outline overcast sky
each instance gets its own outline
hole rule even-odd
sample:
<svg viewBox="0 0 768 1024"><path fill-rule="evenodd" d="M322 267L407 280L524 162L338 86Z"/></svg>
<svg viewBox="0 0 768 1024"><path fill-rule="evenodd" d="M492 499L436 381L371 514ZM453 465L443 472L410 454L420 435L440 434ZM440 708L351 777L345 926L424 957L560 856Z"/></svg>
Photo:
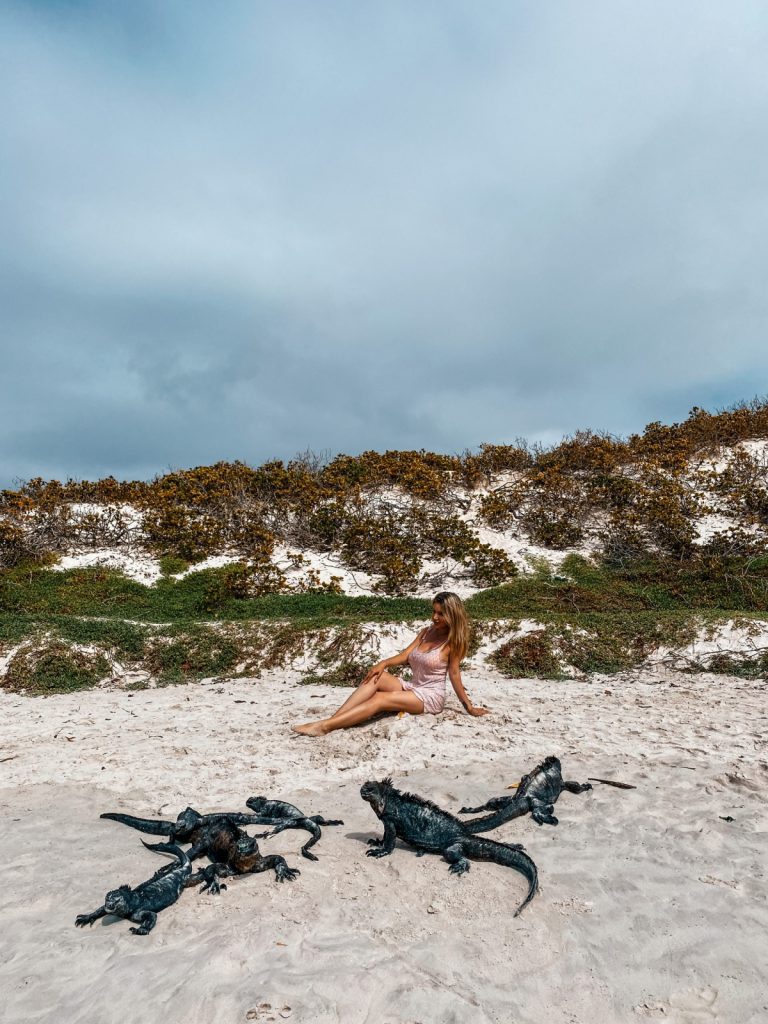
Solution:
<svg viewBox="0 0 768 1024"><path fill-rule="evenodd" d="M0 10L0 487L29 476L146 478L167 470L238 458L255 464L310 448L332 452L415 447L447 452L524 437L552 442L581 427L628 433L655 419L680 420L693 405L715 408L768 392L768 74L768 7L763 0L528 0L341 1L121 0L6 3Z"/></svg>

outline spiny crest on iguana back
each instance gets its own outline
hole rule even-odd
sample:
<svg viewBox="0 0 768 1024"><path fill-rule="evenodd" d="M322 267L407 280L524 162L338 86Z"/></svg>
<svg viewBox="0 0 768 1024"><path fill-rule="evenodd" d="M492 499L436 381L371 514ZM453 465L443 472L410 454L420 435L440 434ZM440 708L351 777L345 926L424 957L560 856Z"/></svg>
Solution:
<svg viewBox="0 0 768 1024"><path fill-rule="evenodd" d="M396 789L390 776L377 784L381 789L394 794L405 800L410 801L425 809L437 812L463 825L461 820L432 801L417 794Z"/></svg>
<svg viewBox="0 0 768 1024"><path fill-rule="evenodd" d="M547 774L551 769L561 775L561 764L558 758L554 755L550 755L530 772L521 777L517 787L518 791L522 790L540 773Z"/></svg>

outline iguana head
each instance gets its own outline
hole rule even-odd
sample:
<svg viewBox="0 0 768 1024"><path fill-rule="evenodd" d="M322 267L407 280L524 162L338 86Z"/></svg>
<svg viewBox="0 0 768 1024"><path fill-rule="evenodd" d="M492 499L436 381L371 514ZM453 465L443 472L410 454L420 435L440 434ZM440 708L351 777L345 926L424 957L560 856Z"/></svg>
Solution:
<svg viewBox="0 0 768 1024"><path fill-rule="evenodd" d="M262 812L268 799L262 796L258 796L256 797L251 797L246 800L246 806L257 814Z"/></svg>
<svg viewBox="0 0 768 1024"><path fill-rule="evenodd" d="M184 811L179 814L173 826L171 834L171 838L178 838L183 841L186 836L202 821L202 816L191 807L187 807Z"/></svg>
<svg viewBox="0 0 768 1024"><path fill-rule="evenodd" d="M127 885L123 885L117 889L107 893L104 902L104 909L108 914L121 915L128 915L133 911L136 901L131 887Z"/></svg>
<svg viewBox="0 0 768 1024"><path fill-rule="evenodd" d="M380 817L385 810L387 798L393 787L391 778L386 778L380 782L370 781L365 783L361 788L360 793L361 797L371 805L375 813Z"/></svg>

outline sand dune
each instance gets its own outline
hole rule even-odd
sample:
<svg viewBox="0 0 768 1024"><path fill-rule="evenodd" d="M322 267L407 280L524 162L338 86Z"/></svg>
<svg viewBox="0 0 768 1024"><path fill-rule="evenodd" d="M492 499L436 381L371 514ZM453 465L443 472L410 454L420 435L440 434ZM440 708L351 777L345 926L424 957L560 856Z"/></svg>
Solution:
<svg viewBox="0 0 768 1024"><path fill-rule="evenodd" d="M765 684L722 677L657 674L559 682L501 681L484 668L467 677L472 698L493 708L491 717L469 719L451 699L442 717L390 718L314 741L293 735L287 725L327 711L345 695L340 689L295 686L295 673L275 673L262 679L131 692L108 689L36 700L0 693L2 860L0 990L3 1021L203 1024L290 1019L305 1022L528 1022L608 1024L647 1019L687 1024L709 1021L755 1024L768 1020L766 764ZM297 854L305 833L287 831L261 844L303 872L297 881L280 885L268 874L232 880L220 897L186 891L146 938L131 936L127 923L108 919L82 931L74 927L75 914L96 909L108 888L149 877L161 860L141 846L137 833L97 816L106 809L172 817L189 803L200 810L243 809L246 797L259 794L288 799L309 812L344 818L345 826L325 829L313 864ZM540 869L541 891L519 919L511 916L526 887L521 875L496 865L475 862L467 876L452 877L444 860L398 846L391 858L366 859L364 842L381 828L358 792L362 781L391 773L396 783L453 810L498 794L549 753L557 753L570 778L613 777L638 786L626 791L598 785L584 796L563 795L557 807L559 827L539 827L525 818L494 832L496 839L523 842Z"/></svg>

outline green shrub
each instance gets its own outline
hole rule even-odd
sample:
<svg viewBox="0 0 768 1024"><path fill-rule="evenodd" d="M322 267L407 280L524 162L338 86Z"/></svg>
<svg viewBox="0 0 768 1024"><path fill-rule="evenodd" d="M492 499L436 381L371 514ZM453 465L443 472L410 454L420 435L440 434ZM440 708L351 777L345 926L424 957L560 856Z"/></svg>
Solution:
<svg viewBox="0 0 768 1024"><path fill-rule="evenodd" d="M563 667L554 650L551 636L546 629L538 629L513 638L502 645L490 655L488 660L504 675L510 678L536 678L559 679L564 677Z"/></svg>
<svg viewBox="0 0 768 1024"><path fill-rule="evenodd" d="M241 656L241 649L237 643L217 630L200 628L184 632L176 632L168 636L157 636L146 642L144 666L161 681L179 681L191 678L212 677L233 671Z"/></svg>
<svg viewBox="0 0 768 1024"><path fill-rule="evenodd" d="M163 576L172 576L180 574L186 571L189 567L190 563L184 559L171 555L165 555L159 561L159 565L160 571Z"/></svg>
<svg viewBox="0 0 768 1024"><path fill-rule="evenodd" d="M204 574L204 604L207 609L213 611L233 600L242 600L282 591L285 587L285 575L269 561L258 564L250 564L241 562L228 565L216 570L202 570L200 576Z"/></svg>
<svg viewBox="0 0 768 1024"><path fill-rule="evenodd" d="M749 679L768 679L768 655L764 651L756 657L741 657L736 654L723 652L699 661L690 663L686 670L690 672L706 672L729 675Z"/></svg>
<svg viewBox="0 0 768 1024"><path fill-rule="evenodd" d="M72 692L93 687L102 679L110 674L110 666L103 654L80 651L59 640L51 640L34 647L30 645L21 648L12 658L4 676L0 678L0 686L14 692L24 691L32 695L41 695Z"/></svg>
<svg viewBox="0 0 768 1024"><path fill-rule="evenodd" d="M371 665L353 661L341 661L332 668L322 672L314 671L303 676L299 682L304 685L326 685L347 687L357 685L365 676Z"/></svg>

